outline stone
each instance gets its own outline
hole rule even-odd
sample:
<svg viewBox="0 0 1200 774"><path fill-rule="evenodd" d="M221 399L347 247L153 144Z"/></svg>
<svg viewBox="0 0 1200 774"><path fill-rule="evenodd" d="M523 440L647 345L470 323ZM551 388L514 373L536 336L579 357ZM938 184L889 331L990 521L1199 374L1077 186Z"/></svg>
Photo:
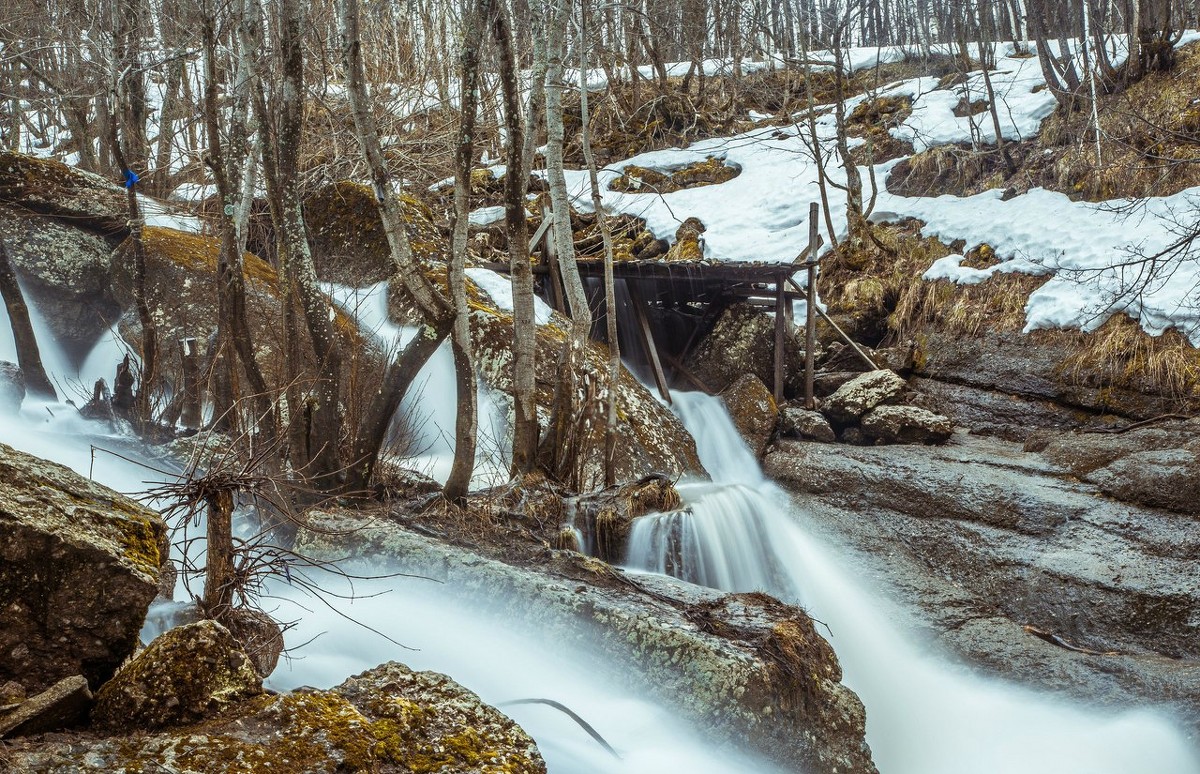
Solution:
<svg viewBox="0 0 1200 774"><path fill-rule="evenodd" d="M629 536L634 519L649 513L671 511L681 507L681 498L670 479L659 475L653 475L631 483L610 487L600 491L582 495L574 500L572 524L582 536L583 543L578 550L613 564L620 564L625 561Z"/></svg>
<svg viewBox="0 0 1200 774"><path fill-rule="evenodd" d="M775 328L774 317L745 303L739 303L731 306L721 314L713 328L687 356L685 366L712 392L721 393L745 374L754 374L765 384L774 386L774 352ZM803 390L804 361L802 344L789 326L785 339L785 393L792 396Z"/></svg>
<svg viewBox="0 0 1200 774"><path fill-rule="evenodd" d="M8 712L0 712L0 738L39 734L73 726L85 720L93 698L86 678L81 675L65 678L44 691L24 701Z"/></svg>
<svg viewBox="0 0 1200 774"><path fill-rule="evenodd" d="M98 691L92 715L93 726L110 731L125 731L151 729L197 722L213 715L241 700L262 693L262 683L250 660L228 629L210 619L171 629L154 640Z"/></svg>
<svg viewBox="0 0 1200 774"><path fill-rule="evenodd" d="M145 731L129 735L98 737L93 733L58 734L40 739L19 739L6 743L3 760L16 771L96 774L120 771L238 772L375 772L379 774L414 774L419 771L446 774L545 774L546 767L534 741L515 723L446 676L430 672L415 672L394 661L352 677L331 690L302 689L275 696L260 695L240 702L197 725Z"/></svg>
<svg viewBox="0 0 1200 774"><path fill-rule="evenodd" d="M0 361L0 412L17 413L25 396L25 385L23 373L17 364L5 361Z"/></svg>
<svg viewBox="0 0 1200 774"><path fill-rule="evenodd" d="M91 232L103 235L123 235L127 232L128 210L125 190L102 177L52 160L8 151L0 151L0 201L26 214L33 213L55 217Z"/></svg>
<svg viewBox="0 0 1200 774"><path fill-rule="evenodd" d="M947 417L915 406L895 406L883 405L870 410L861 420L861 429L865 435L879 443L911 443L940 444L948 440L953 433L953 425Z"/></svg>
<svg viewBox="0 0 1200 774"><path fill-rule="evenodd" d="M283 631L278 623L269 615L259 610L248 608L235 608L227 614L226 626L250 659L252 665L259 676L265 678L273 672L282 654L284 647Z"/></svg>
<svg viewBox="0 0 1200 774"><path fill-rule="evenodd" d="M135 648L146 611L157 590L161 565L169 559L166 527L158 515L138 503L62 467L0 444L0 682L15 679L31 691L42 691L64 678L82 674L94 688L106 681Z"/></svg>
<svg viewBox="0 0 1200 774"><path fill-rule="evenodd" d="M880 405L897 401L907 391L907 384L904 379L894 372L887 370L875 370L863 374L847 382L826 398L822 406L822 412L833 421L844 424L853 424L869 411Z"/></svg>
<svg viewBox="0 0 1200 774"><path fill-rule="evenodd" d="M827 443L834 442L837 437L835 432L824 416L818 411L813 411L791 406L785 406L780 413L780 433L783 435Z"/></svg>
<svg viewBox="0 0 1200 774"><path fill-rule="evenodd" d="M745 374L722 393L721 397L737 430L756 458L760 458L773 437L778 423L779 412L770 390L754 374Z"/></svg>
<svg viewBox="0 0 1200 774"><path fill-rule="evenodd" d="M859 376L862 371L818 371L814 376L814 395L822 398L830 395L847 382Z"/></svg>
<svg viewBox="0 0 1200 774"><path fill-rule="evenodd" d="M854 348L846 345L836 346L841 342L835 342L830 345L820 363L820 367L824 370L835 372L847 371L860 373L872 370L871 366L862 358ZM877 367L891 368L891 365L885 365L872 349L860 343L859 348L870 357Z"/></svg>
<svg viewBox="0 0 1200 774"><path fill-rule="evenodd" d="M1195 516L1200 514L1200 443L1195 443L1191 449L1183 448L1139 451L1128 454L1101 468L1086 475L1083 479L1096 485L1106 494L1120 500Z"/></svg>

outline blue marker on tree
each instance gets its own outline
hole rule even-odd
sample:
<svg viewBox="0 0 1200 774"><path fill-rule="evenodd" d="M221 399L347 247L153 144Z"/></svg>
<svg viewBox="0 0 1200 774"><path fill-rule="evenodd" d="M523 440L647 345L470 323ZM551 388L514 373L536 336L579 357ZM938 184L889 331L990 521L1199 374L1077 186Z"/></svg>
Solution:
<svg viewBox="0 0 1200 774"><path fill-rule="evenodd" d="M131 189L132 189L135 184L139 182L139 177L132 169L126 169L124 172L125 187Z"/></svg>

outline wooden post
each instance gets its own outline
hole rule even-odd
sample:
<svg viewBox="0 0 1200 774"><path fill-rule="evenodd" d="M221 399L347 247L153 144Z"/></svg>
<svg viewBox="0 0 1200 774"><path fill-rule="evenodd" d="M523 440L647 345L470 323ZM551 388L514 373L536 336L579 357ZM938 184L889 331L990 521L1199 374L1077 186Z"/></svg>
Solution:
<svg viewBox="0 0 1200 774"><path fill-rule="evenodd" d="M549 272L549 280L551 287L551 297L550 301L554 309L564 314L569 314L566 304L561 275L558 265L558 258L555 246L555 241L549 233L544 232L544 249L543 253ZM551 223L555 216L548 206L543 206L543 223Z"/></svg>
<svg viewBox="0 0 1200 774"><path fill-rule="evenodd" d="M194 429L200 427L202 420L202 402L199 355L197 340L193 338L180 339L182 353L183 397L181 419L183 426L189 429Z"/></svg>
<svg viewBox="0 0 1200 774"><path fill-rule="evenodd" d="M782 404L784 396L785 366L785 347L787 318L785 308L787 302L786 295L786 283L787 275L780 273L776 279L774 355L774 398L777 405Z"/></svg>
<svg viewBox="0 0 1200 774"><path fill-rule="evenodd" d="M665 401L671 406L672 401L667 383L645 309L645 302L634 283L626 283L638 325L641 338L648 355L658 390Z"/></svg>
<svg viewBox="0 0 1200 774"><path fill-rule="evenodd" d="M817 254L820 239L818 222L819 206L815 203L810 203L809 216L809 253L805 263L807 270L806 323L805 378L805 407L809 410L815 410L814 387L815 360L814 353L816 343L815 332L816 298L816 276Z"/></svg>

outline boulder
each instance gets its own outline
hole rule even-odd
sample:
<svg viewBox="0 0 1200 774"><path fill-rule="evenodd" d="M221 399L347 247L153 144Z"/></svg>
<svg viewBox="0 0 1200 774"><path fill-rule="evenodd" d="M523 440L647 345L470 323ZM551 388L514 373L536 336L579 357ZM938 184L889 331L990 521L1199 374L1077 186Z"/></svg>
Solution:
<svg viewBox="0 0 1200 774"><path fill-rule="evenodd" d="M761 458L773 436L779 419L779 413L772 394L759 378L753 374L745 374L720 394L736 428L756 458Z"/></svg>
<svg viewBox="0 0 1200 774"><path fill-rule="evenodd" d="M51 160L0 150L0 202L13 205L20 211L56 217L94 233L122 238L127 232L128 211L125 190L100 176Z"/></svg>
<svg viewBox="0 0 1200 774"><path fill-rule="evenodd" d="M687 473L703 473L694 440L678 418L652 395L632 374L622 367L617 388L618 408L616 482L636 481L652 474L662 474L675 478ZM477 366L484 381L511 401L513 385L511 340L512 334L512 316L482 304L472 304L471 331ZM535 396L539 419L544 428L549 422L555 395L556 365L563 342L568 334L554 323L537 326L536 353L539 365L535 383ZM590 491L604 486L604 435L599 422L593 422L579 438L579 491ZM607 383L607 350L590 342L584 349L576 367L580 384L598 385Z"/></svg>
<svg viewBox="0 0 1200 774"><path fill-rule="evenodd" d="M1184 448L1141 451L1129 454L1085 476L1085 480L1096 485L1106 494L1120 500L1192 515L1200 515L1200 442L1190 449Z"/></svg>
<svg viewBox="0 0 1200 774"><path fill-rule="evenodd" d="M663 476L653 475L632 483L619 485L578 497L574 500L572 525L582 535L583 545L578 548L583 552L614 564L620 564L625 561L630 531L633 520L648 513L674 510L681 506L681 499L671 480Z"/></svg>
<svg viewBox="0 0 1200 774"><path fill-rule="evenodd" d="M953 432L953 426L949 418L915 406L896 406L882 405L873 409L863 416L861 423L861 431L868 437L879 443L911 443L940 444L949 439Z"/></svg>
<svg viewBox="0 0 1200 774"><path fill-rule="evenodd" d="M112 292L110 273L114 240L86 231L76 222L33 216L26 210L0 204L0 237L5 240L12 265L20 280L30 305L36 307L50 331L73 357L84 358L100 333L117 319L121 311Z"/></svg>
<svg viewBox="0 0 1200 774"><path fill-rule="evenodd" d="M239 647L248 657L259 676L265 678L273 672L284 649L284 641L281 627L272 617L262 611L246 607L238 607L225 612L220 622L231 634ZM151 615L159 631L167 630L174 626L197 623L208 620L198 604L189 602L155 608L159 616Z"/></svg>
<svg viewBox="0 0 1200 774"><path fill-rule="evenodd" d="M792 406L785 406L780 413L780 434L788 436L827 443L835 441L837 436L834 430L824 416L818 411L812 411Z"/></svg>
<svg viewBox="0 0 1200 774"><path fill-rule="evenodd" d="M861 373L873 369L855 349L840 342L834 342L829 345L820 361L820 367L824 370L834 372L841 372L845 371ZM860 344L859 348L876 363L876 367L892 368L892 365L884 365L884 359L880 357L870 348Z"/></svg>
<svg viewBox="0 0 1200 774"><path fill-rule="evenodd" d="M81 674L65 678L39 694L21 702L7 712L0 712L0 738L46 733L75 725L85 720L93 699L87 680Z"/></svg>
<svg viewBox="0 0 1200 774"><path fill-rule="evenodd" d="M712 392L721 393L745 374L754 374L765 384L774 384L774 317L745 303L731 305L724 311L713 328L688 355L684 365ZM785 389L788 394L794 394L803 389L803 348L790 325L785 340Z"/></svg>
<svg viewBox="0 0 1200 774"><path fill-rule="evenodd" d="M5 759L17 771L89 773L124 771L249 772L375 772L382 774L511 772L515 774L544 774L546 767L534 742L518 725L445 676L427 672L414 672L394 661L363 673L330 690L301 689L287 694L257 697L242 701L198 725L107 737L85 734L59 734L39 740L14 740L4 749Z"/></svg>
<svg viewBox="0 0 1200 774"><path fill-rule="evenodd" d="M844 424L856 423L864 414L880 405L897 401L908 390L905 380L894 372L887 370L875 370L863 374L845 383L823 401L822 412L833 421Z"/></svg>
<svg viewBox="0 0 1200 774"><path fill-rule="evenodd" d="M819 397L828 397L847 382L859 376L862 371L818 371L814 376L814 394Z"/></svg>
<svg viewBox="0 0 1200 774"><path fill-rule="evenodd" d="M158 515L139 504L68 469L0 445L0 601L0 682L15 679L31 691L42 691L64 678L82 674L94 688L106 681L134 649L148 606L156 594L161 564L168 559L167 529Z"/></svg>
<svg viewBox="0 0 1200 774"><path fill-rule="evenodd" d="M98 691L92 715L93 726L108 731L125 731L154 729L197 722L213 715L241 700L262 693L261 679L249 659L229 630L214 621L206 620L171 629L154 640Z"/></svg>
<svg viewBox="0 0 1200 774"><path fill-rule="evenodd" d="M23 373L17 364L5 361L0 361L0 412L8 412L13 413L18 412L25 395L25 386Z"/></svg>

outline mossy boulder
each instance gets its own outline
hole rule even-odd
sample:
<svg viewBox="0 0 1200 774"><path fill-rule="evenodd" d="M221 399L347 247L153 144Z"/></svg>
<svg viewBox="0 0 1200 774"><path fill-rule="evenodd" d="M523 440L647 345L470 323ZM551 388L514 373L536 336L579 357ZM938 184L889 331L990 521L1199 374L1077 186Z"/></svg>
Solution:
<svg viewBox="0 0 1200 774"><path fill-rule="evenodd" d="M725 310L712 329L687 357L685 364L711 392L722 392L744 374L752 373L765 384L774 385L774 318L746 303L737 303ZM789 396L797 394L803 387L803 350L790 325L785 337L785 393Z"/></svg>
<svg viewBox="0 0 1200 774"><path fill-rule="evenodd" d="M392 661L351 678L331 690L302 689L278 696L259 695L232 705L214 717L193 725L126 736L105 737L92 734L57 735L43 740L16 740L4 751L18 771L60 773L164 770L250 774L268 771L284 774L335 774L339 772L373 772L383 774L544 774L546 768L534 741L515 723L445 676L429 672L414 672Z"/></svg>
<svg viewBox="0 0 1200 774"><path fill-rule="evenodd" d="M393 274L391 254L373 191L369 186L348 181L340 181L320 187L305 197L303 204L308 234L318 278L322 280L346 285L359 286L381 282ZM403 194L399 197L405 225L415 257L422 261L447 255L449 246L447 235L439 228L429 207L411 194Z"/></svg>
<svg viewBox="0 0 1200 774"><path fill-rule="evenodd" d="M653 397L643 384L622 366L617 386L617 437L616 480L624 483L657 473L673 477L703 471L694 440L676 416ZM513 391L512 344L512 316L481 305L471 315L472 340L478 369L488 385L510 397ZM539 364L535 378L535 394L539 419L543 427L548 426L554 401L558 358L567 336L563 329L552 324L537 326L536 355ZM604 434L599 422L590 422L578 438L579 487L582 492L604 487ZM576 376L579 384L597 389L607 383L608 353L605 347L589 341L577 361Z"/></svg>
<svg viewBox="0 0 1200 774"><path fill-rule="evenodd" d="M120 186L97 175L80 170L55 161L8 151L0 151L0 202L14 205L20 210L63 219L75 226L101 235L122 236L127 232L128 211L125 192Z"/></svg>
<svg viewBox="0 0 1200 774"><path fill-rule="evenodd" d="M909 443L940 444L948 440L953 432L953 425L947 417L916 406L897 406L881 405L868 412L862 417L861 426L862 432L877 443Z"/></svg>
<svg viewBox="0 0 1200 774"><path fill-rule="evenodd" d="M159 636L99 690L92 714L93 726L108 731L146 730L198 722L241 700L262 693L261 680L250 660L229 630L214 621L205 620L175 628Z"/></svg>
<svg viewBox="0 0 1200 774"><path fill-rule="evenodd" d="M651 475L637 481L611 487L579 497L573 502L573 525L583 537L583 545L578 547L583 552L613 564L625 563L630 533L635 519L649 513L671 511L682 507L681 497L670 479L660 475Z"/></svg>
<svg viewBox="0 0 1200 774"><path fill-rule="evenodd" d="M13 679L32 691L40 691L66 677L82 674L94 688L104 682L133 651L148 607L156 594L161 564L166 560L168 545L165 525L158 515L126 497L86 479L64 467L0 445L0 683Z"/></svg>
<svg viewBox="0 0 1200 774"><path fill-rule="evenodd" d="M779 411L771 392L755 374L745 374L720 394L737 430L756 458L761 458L774 435L779 418Z"/></svg>

